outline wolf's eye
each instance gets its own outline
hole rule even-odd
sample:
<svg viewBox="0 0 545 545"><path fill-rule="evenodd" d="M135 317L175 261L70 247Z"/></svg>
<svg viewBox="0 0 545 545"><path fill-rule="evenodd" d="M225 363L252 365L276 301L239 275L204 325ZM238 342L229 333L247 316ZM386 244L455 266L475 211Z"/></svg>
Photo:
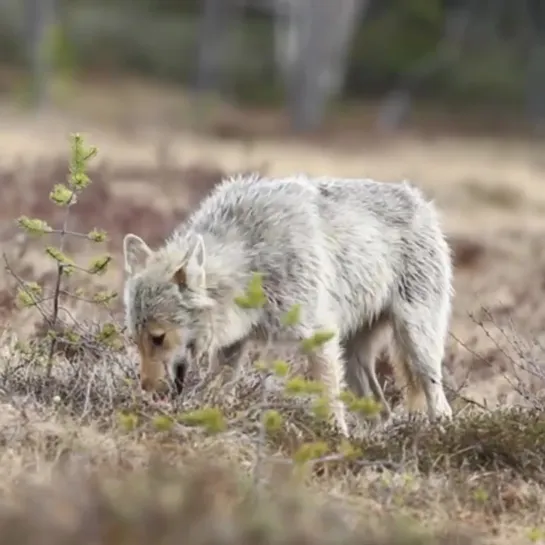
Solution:
<svg viewBox="0 0 545 545"><path fill-rule="evenodd" d="M165 338L165 334L161 334L159 335L151 335L151 338L153 345L158 347L162 345L163 343Z"/></svg>

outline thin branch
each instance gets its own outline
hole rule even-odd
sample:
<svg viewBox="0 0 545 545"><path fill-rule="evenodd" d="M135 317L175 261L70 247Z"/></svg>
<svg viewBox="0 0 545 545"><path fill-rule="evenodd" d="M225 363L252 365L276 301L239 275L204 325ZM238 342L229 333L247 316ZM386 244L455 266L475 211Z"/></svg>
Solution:
<svg viewBox="0 0 545 545"><path fill-rule="evenodd" d="M460 392L462 388L465 381L463 381L461 386L457 389L452 388L448 386L445 386L447 390L453 393L460 399L466 403L476 406L485 411L490 412L490 409L484 405L472 399L462 395ZM465 343L452 333L449 333L451 337L472 355L483 362L487 365L490 363L483 357L472 349ZM470 368L466 377L466 381L469 376L471 369Z"/></svg>
<svg viewBox="0 0 545 545"><path fill-rule="evenodd" d="M46 232L48 234L67 235L72 237L83 238L90 240L91 240L88 235L88 234L81 233L73 231L61 229L52 229Z"/></svg>
<svg viewBox="0 0 545 545"><path fill-rule="evenodd" d="M260 417L259 431L257 441L256 462L254 466L253 481L255 487L259 484L261 473L261 468L266 439L266 426L264 420L264 411L262 410ZM261 389L260 404L263 408L267 403L268 397L268 390L266 382L269 375L267 372L260 372L261 380Z"/></svg>
<svg viewBox="0 0 545 545"><path fill-rule="evenodd" d="M25 291L33 301L35 306L39 311L45 321L51 326L51 321L44 309L42 308L41 304L43 301L35 298L33 294L29 291L24 282L15 272L10 265L6 254L2 253L5 264L5 268L9 273L15 280L20 288Z"/></svg>
<svg viewBox="0 0 545 545"><path fill-rule="evenodd" d="M51 322L53 328L56 326L59 309L59 298L64 270L65 265L57 261L57 276L55 286L54 294L53 313ZM59 249L61 253L64 251L66 236L70 214L70 205L76 194L74 189L66 205L62 229L60 235ZM54 352L57 345L57 341L56 337L53 337L50 347L46 369L46 377L49 378L51 376Z"/></svg>
<svg viewBox="0 0 545 545"><path fill-rule="evenodd" d="M110 300L104 301L95 300L83 297L75 294L66 290L61 289L59 293L65 296L82 302L99 305L104 305L106 308Z"/></svg>

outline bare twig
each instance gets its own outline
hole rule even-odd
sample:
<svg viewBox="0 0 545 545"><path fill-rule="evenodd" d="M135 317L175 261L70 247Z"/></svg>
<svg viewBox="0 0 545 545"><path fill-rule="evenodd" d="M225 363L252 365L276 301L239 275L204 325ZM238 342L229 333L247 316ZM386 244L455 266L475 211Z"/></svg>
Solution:
<svg viewBox="0 0 545 545"><path fill-rule="evenodd" d="M42 306L42 300L36 299L32 293L26 288L25 283L15 272L10 265L6 254L3 252L3 258L5 263L5 267L9 274L14 278L20 289L24 291L33 301L33 305L37 308L44 319L51 327L51 324L50 318Z"/></svg>
<svg viewBox="0 0 545 545"><path fill-rule="evenodd" d="M259 432L257 440L256 462L254 466L254 472L253 477L255 486L258 486L261 475L261 470L264 448L265 450L266 436L267 431L264 419L265 412L262 409L260 417L260 421ZM261 380L261 394L260 403L263 407L267 404L268 396L268 388L266 383L267 379L271 374L263 370L260 374Z"/></svg>

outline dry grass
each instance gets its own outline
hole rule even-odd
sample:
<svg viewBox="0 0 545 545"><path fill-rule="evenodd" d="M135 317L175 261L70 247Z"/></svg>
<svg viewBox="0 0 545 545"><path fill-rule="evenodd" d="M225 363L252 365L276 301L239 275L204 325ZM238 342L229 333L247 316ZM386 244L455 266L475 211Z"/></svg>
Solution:
<svg viewBox="0 0 545 545"><path fill-rule="evenodd" d="M387 180L412 177L441 207L456 263L456 300L446 362L456 420L440 429L399 415L389 427L355 434L356 457L340 456L338 436L311 415L308 401L286 399L278 382L270 383L270 402L282 407L283 427L269 434L259 463L264 485L256 491L251 478L257 459L261 390L259 375L250 365L234 395L226 399L213 384L201 394L190 390L200 377L189 376L189 390L183 400L155 401L142 395L136 386L135 348L59 353L52 377L46 381L39 357L28 358L16 345L17 338L33 337L41 326L39 313L14 309L15 280L7 270L0 274L0 323L5 330L0 343L0 440L5 447L0 455L0 540L7 543L166 543L324 543L413 544L434 543L527 543L545 541L543 468L545 427L541 338L545 319L543 268L545 260L541 234L544 194L538 148L529 143L442 138L432 142L408 136L372 144L368 138L350 142L283 142L271 137L251 141L247 134L240 140L142 124L128 136L83 119L58 118L24 119L11 112L2 117L10 130L0 131L1 239L14 271L23 278L51 282L53 267L43 255L42 244L18 237L11 221L21 213L58 223L57 211L46 199L52 183L64 180L67 130L83 130L100 149L101 163L90 173L94 183L78 205L73 230L108 229L111 249L118 257L123 233L132 230L157 245L226 171L261 169L276 174L303 171L350 176L372 176ZM220 406L228 429L215 435L183 423L180 413L209 404ZM301 471L289 461L304 442L324 441L329 450L325 458ZM87 333L103 318L80 304L72 309ZM111 289L121 289L122 278L118 266L100 281ZM69 251L84 261L94 249L72 244ZM119 305L113 309L115 319L122 319ZM381 378L389 386L387 364Z"/></svg>
<svg viewBox="0 0 545 545"><path fill-rule="evenodd" d="M0 536L22 543L41 543L38 537L46 533L54 543L145 543L151 534L158 543L171 543L183 535L188 543L330 543L360 543L362 532L369 543L466 543L471 527L471 538L491 536L505 542L515 535L520 543L537 534L543 515L543 472L545 419L541 410L518 410L461 416L445 429L430 428L424 421L395 421L386 429L353 439L361 454L355 458L338 456L339 438L327 426L311 417L307 403L288 401L279 390L271 390L271 403L288 403L293 408L281 410L285 421L280 431L270 432L259 470L265 486L259 493L249 479L256 464L260 392L257 374L249 368L233 398L226 399L213 387L198 396L190 390L182 403L155 402L140 395L135 387L124 381L126 357L104 353L101 361L65 361L59 356L52 381L43 381L43 371L22 358L5 337L2 361L2 402L0 438L4 445L0 478L6 504L0 508ZM219 405L229 424L223 433L210 434L176 420L183 411L205 405ZM290 460L302 443L324 440L331 449L322 461L314 462L302 472Z"/></svg>

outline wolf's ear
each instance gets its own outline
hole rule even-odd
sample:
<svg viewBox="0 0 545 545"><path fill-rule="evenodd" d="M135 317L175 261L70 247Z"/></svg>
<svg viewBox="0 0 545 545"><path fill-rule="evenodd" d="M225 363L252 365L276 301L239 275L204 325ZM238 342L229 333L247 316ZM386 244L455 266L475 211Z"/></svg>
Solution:
<svg viewBox="0 0 545 545"><path fill-rule="evenodd" d="M173 276L172 280L175 284L181 288L182 288L186 287L187 283L187 278L186 269L185 265L183 265L178 269L177 269Z"/></svg>
<svg viewBox="0 0 545 545"><path fill-rule="evenodd" d="M127 234L123 240L123 245L124 263L125 271L129 276L133 275L144 267L148 258L152 253L152 251L146 243L139 237L133 234Z"/></svg>
<svg viewBox="0 0 545 545"><path fill-rule="evenodd" d="M199 287L204 287L206 282L205 268L206 256L204 241L201 235L196 235L194 244L191 250L190 250L186 268L184 274L187 275L187 279L190 283L198 286Z"/></svg>
<svg viewBox="0 0 545 545"><path fill-rule="evenodd" d="M201 269L204 269L206 257L206 254L203 237L200 235L196 235L194 244L192 249L189 255L188 263Z"/></svg>
<svg viewBox="0 0 545 545"><path fill-rule="evenodd" d="M205 287L205 273L204 269L205 259L205 251L204 242L201 235L196 235L195 241L182 265L176 271L173 276L172 281L177 285L182 288L186 287L190 285L197 287Z"/></svg>

